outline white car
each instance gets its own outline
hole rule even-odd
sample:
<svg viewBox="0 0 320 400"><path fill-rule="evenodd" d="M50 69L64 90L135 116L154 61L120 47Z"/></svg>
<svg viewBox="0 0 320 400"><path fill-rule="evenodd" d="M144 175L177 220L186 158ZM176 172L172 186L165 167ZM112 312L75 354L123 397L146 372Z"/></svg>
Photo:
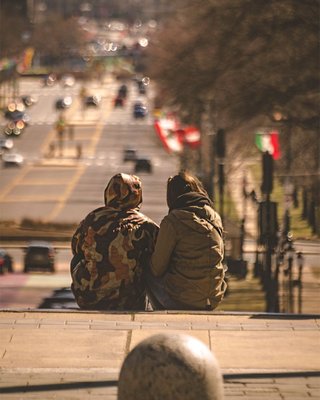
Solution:
<svg viewBox="0 0 320 400"><path fill-rule="evenodd" d="M4 168L5 167L9 167L14 166L18 167L22 166L23 162L24 162L24 158L21 154L17 153L10 152L2 155L2 160Z"/></svg>
<svg viewBox="0 0 320 400"><path fill-rule="evenodd" d="M76 81L73 75L66 74L61 77L61 82L64 87L72 87L74 86Z"/></svg>
<svg viewBox="0 0 320 400"><path fill-rule="evenodd" d="M7 151L11 150L13 147L13 140L9 138L4 137L0 137L0 154L2 154Z"/></svg>

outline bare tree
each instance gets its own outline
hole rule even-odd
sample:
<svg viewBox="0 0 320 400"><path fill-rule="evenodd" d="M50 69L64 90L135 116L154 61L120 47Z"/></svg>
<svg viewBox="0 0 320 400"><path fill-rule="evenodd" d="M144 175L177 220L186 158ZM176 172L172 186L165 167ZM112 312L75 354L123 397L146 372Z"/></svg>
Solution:
<svg viewBox="0 0 320 400"><path fill-rule="evenodd" d="M202 115L209 105L215 127L225 127L228 133L228 153L232 155L254 151L253 142L254 125L274 125L281 131L281 145L283 157L277 164L277 173L291 176L295 183L305 187L319 188L320 154L320 122L319 115L320 93L320 76L319 72L320 58L320 0L314 0L185 0L176 2L176 14L163 24L157 36L152 39L149 54L149 74L157 83L162 100L173 107L184 120L199 124ZM312 200L320 209L319 190L312 189Z"/></svg>
<svg viewBox="0 0 320 400"><path fill-rule="evenodd" d="M15 57L21 54L26 45L23 41L23 37L24 33L28 31L28 26L25 19L19 16L12 16L7 14L1 10L0 15L0 58L9 57Z"/></svg>
<svg viewBox="0 0 320 400"><path fill-rule="evenodd" d="M216 106L232 120L238 123L262 115L271 115L276 108L293 118L295 125L308 129L316 129L319 123L318 114L319 88L319 0L307 0L302 2L297 0L268 1L256 0L213 0L209 1L193 0L179 3L177 15L163 27L158 37L154 39L156 44L151 51L153 59L150 72L170 100L185 110L193 117L193 111L200 99L216 96Z"/></svg>

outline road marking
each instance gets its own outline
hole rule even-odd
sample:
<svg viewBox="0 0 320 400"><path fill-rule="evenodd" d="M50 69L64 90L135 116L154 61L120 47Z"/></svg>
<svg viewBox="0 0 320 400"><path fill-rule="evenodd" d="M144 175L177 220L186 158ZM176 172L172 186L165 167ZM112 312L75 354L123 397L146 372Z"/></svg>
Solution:
<svg viewBox="0 0 320 400"><path fill-rule="evenodd" d="M4 198L8 195L13 188L21 183L26 175L28 174L33 167L31 166L27 166L29 167L25 167L20 174L15 177L4 189L0 194L0 202L3 202Z"/></svg>
<svg viewBox="0 0 320 400"><path fill-rule="evenodd" d="M70 286L71 282L71 277L69 273L58 273L60 274L50 275L40 274L38 275L34 274L30 275L28 280L26 282L25 287L41 288L60 288L64 286Z"/></svg>
<svg viewBox="0 0 320 400"><path fill-rule="evenodd" d="M80 165L77 170L75 175L72 179L66 190L62 196L60 200L58 200L58 204L56 205L51 213L46 219L46 222L50 222L55 219L65 205L69 197L76 185L79 180L86 169L86 166L82 165Z"/></svg>
<svg viewBox="0 0 320 400"><path fill-rule="evenodd" d="M78 166L77 171L60 200L49 216L47 217L47 221L49 222L55 219L61 211L65 205L76 185L86 169L85 165L82 164ZM103 119L110 111L112 107L107 107L109 108L105 109L103 115L101 115L100 120L97 125L94 134L92 135L92 139L88 151L88 156L94 156L96 149L98 143L102 133L104 125L103 123Z"/></svg>
<svg viewBox="0 0 320 400"><path fill-rule="evenodd" d="M42 186L61 185L68 184L69 182L69 177L66 176L64 180L62 178L58 180L54 179L50 180L46 179L45 181L44 179L38 180L25 180L19 184L21 185L19 186Z"/></svg>
<svg viewBox="0 0 320 400"><path fill-rule="evenodd" d="M49 196L29 195L24 195L23 197L19 196L10 196L6 197L6 199L1 201L2 204L7 203L13 203L11 202L20 203L31 202L35 203L48 202L54 202L61 201L65 200L63 195L57 198L57 196L55 195Z"/></svg>
<svg viewBox="0 0 320 400"><path fill-rule="evenodd" d="M26 196L25 194L20 197L12 195L8 199L8 195L17 185L27 185L28 181L32 184L29 179L26 183L24 179L30 171L34 169L35 165L26 165L18 176L15 177L0 193L0 203L33 201L38 203L42 201L58 201L58 203L46 219L48 222L53 220L62 210L75 187L87 167L84 163L79 163L76 165L72 164L76 169L74 177L68 182L67 187L63 194L57 198L52 199L51 196ZM108 106L103 108L96 123L94 134L92 135L88 150L89 156L94 157L97 146L103 130L105 120L112 108L112 102L107 102ZM43 156L47 150L50 143L55 139L56 133L55 128L52 128L47 135L45 140L40 149L40 152ZM69 123L72 123L72 117L79 111L80 105L80 100L76 99L71 108L66 112L66 118ZM89 121L77 121L86 124L87 126ZM40 185L39 181L37 181L33 184ZM94 125L94 121L90 121L90 125ZM55 180L53 184L58 184ZM47 183L52 185L52 181ZM66 184L64 181L62 184Z"/></svg>
<svg viewBox="0 0 320 400"><path fill-rule="evenodd" d="M41 147L40 152L43 156L45 154L48 148L50 143L53 142L57 134L55 127L51 129L46 138L42 146ZM65 113L65 117L66 121L70 120L77 110L79 105L79 102L77 98L73 103L72 107Z"/></svg>

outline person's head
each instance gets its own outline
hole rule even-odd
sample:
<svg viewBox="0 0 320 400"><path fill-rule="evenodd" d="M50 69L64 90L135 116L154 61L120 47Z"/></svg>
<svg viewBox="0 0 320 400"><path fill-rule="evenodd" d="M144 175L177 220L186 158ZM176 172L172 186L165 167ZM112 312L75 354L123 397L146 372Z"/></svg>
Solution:
<svg viewBox="0 0 320 400"><path fill-rule="evenodd" d="M167 182L167 202L169 209L172 209L175 202L178 197L186 193L191 192L195 192L203 194L207 196L207 192L205 190L201 182L195 177L189 173L185 171L180 171L177 175L170 177Z"/></svg>
<svg viewBox="0 0 320 400"><path fill-rule="evenodd" d="M122 173L119 173L112 177L109 182L105 190L104 195L105 205L112 208L120 210L125 210L137 208L142 202L142 187L140 178L134 175L130 175Z"/></svg>

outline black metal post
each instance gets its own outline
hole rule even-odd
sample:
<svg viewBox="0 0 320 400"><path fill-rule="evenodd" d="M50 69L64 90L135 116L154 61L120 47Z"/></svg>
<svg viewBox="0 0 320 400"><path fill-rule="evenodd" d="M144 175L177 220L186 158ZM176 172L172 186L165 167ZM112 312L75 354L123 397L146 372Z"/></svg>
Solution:
<svg viewBox="0 0 320 400"><path fill-rule="evenodd" d="M291 254L291 250L289 250L288 263L288 310L291 314L293 311L293 287L292 274L293 258Z"/></svg>
<svg viewBox="0 0 320 400"><path fill-rule="evenodd" d="M223 222L224 219L224 166L223 162L219 162L218 168L219 176L219 201L220 207L219 206L220 215Z"/></svg>
<svg viewBox="0 0 320 400"><path fill-rule="evenodd" d="M267 312L274 312L273 305L273 297L272 274L272 239L270 223L271 218L270 205L270 195L269 192L266 196L266 219L267 223L266 230L266 252L265 265L266 263L265 274L266 295L267 303Z"/></svg>

